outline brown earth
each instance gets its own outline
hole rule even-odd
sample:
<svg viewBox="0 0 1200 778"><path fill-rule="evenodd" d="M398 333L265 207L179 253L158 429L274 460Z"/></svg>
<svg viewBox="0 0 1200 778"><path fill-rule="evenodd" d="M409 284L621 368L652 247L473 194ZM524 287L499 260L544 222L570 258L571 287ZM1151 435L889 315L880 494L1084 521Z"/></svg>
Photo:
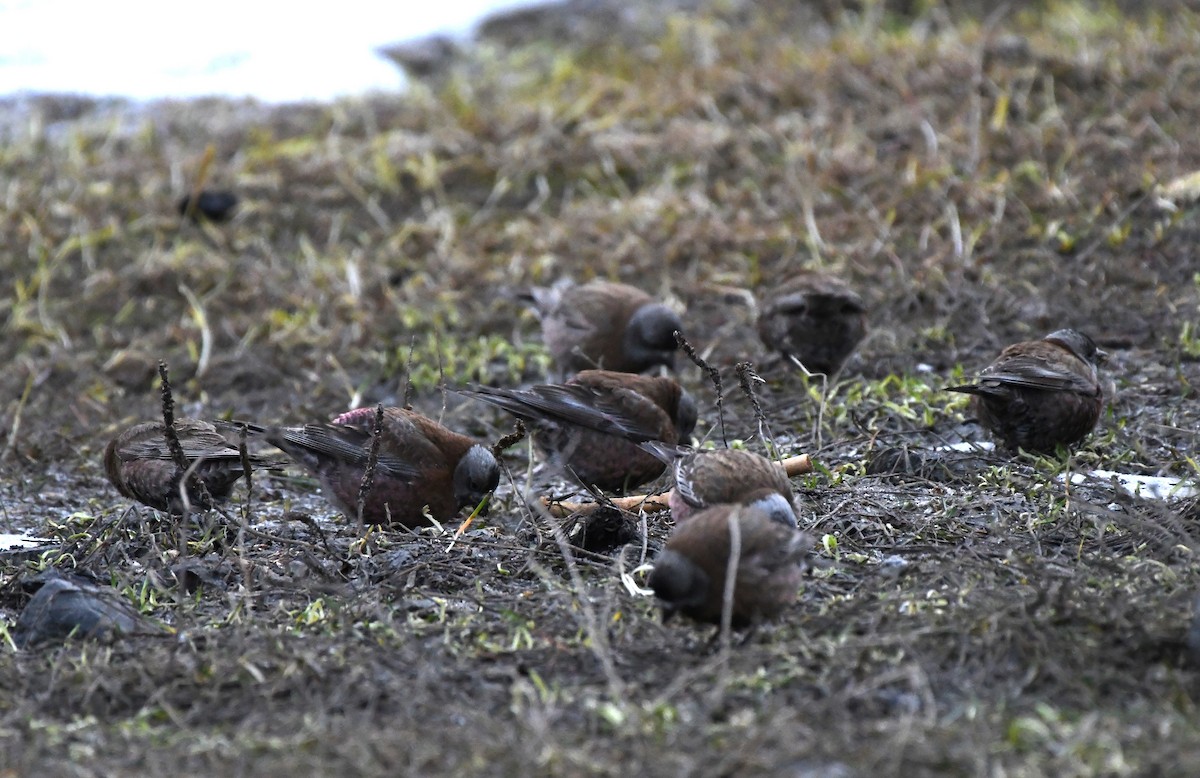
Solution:
<svg viewBox="0 0 1200 778"><path fill-rule="evenodd" d="M1200 13L1189 5L1015 4L987 19L937 2L856 8L762 1L670 15L642 36L482 47L408 95L276 108L226 100L129 106L66 97L8 101L0 133L0 320L0 529L56 537L62 548L31 558L0 556L0 612L10 625L29 598L21 583L45 565L94 571L175 634L0 652L0 774L385 774L1200 775L1199 674L1187 638L1199 585L1196 501L1136 498L1101 480L1067 488L1056 476L1097 467L1147 475L1194 476L1200 369L1200 227L1192 190L1159 188L1200 168ZM249 498L240 486L232 518L202 517L181 528L120 498L99 469L102 447L121 426L159 415L155 360L170 363L182 413L274 423L326 418L353 404L403 401L489 441L512 429L504 416L439 389L477 382L511 385L544 379L548 365L533 321L513 293L564 276L628 280L687 308L688 337L721 372L723 402L698 368L680 374L702 403L701 434L762 450L759 422L734 368L754 361L767 430L784 454L811 452L819 470L797 482L822 561L785 617L725 644L707 628L658 621L653 602L621 583L670 530L660 517L619 552L569 550L554 521L525 508L523 496L572 490L517 447L487 523L451 545L449 532L364 531L339 517L300 473L259 477ZM1096 432L1068 461L986 459L929 476L867 474L879 449L975 437L963 397L943 391L1009 343L1068 325L1084 329L1110 351L1111 401ZM841 272L870 301L872 334L826 393L760 351L749 299L803 266ZM232 223L192 225L174 212L212 146L208 185L235 189L243 201Z"/></svg>

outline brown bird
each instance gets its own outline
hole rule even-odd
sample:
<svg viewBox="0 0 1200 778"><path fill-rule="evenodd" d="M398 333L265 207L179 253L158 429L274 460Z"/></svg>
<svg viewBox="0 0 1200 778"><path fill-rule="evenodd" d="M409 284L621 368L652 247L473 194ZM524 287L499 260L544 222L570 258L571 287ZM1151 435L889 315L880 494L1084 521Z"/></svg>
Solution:
<svg viewBox="0 0 1200 778"><path fill-rule="evenodd" d="M775 616L795 600L813 541L807 534L780 524L756 506L716 505L695 514L690 520L678 525L655 562L648 583L662 603L664 621L678 612L698 621L720 624L724 602L728 567L733 546L735 524L740 543L732 598L731 621L734 626L744 626Z"/></svg>
<svg viewBox="0 0 1200 778"><path fill-rule="evenodd" d="M622 491L651 481L665 470L665 462L637 446L643 441L660 441L674 445L687 440L696 425L697 409L694 400L674 379L598 370L584 370L564 384L536 385L524 391L483 386L462 392L504 409L529 423L533 440L553 463L573 473L581 482L608 491Z"/></svg>
<svg viewBox="0 0 1200 778"><path fill-rule="evenodd" d="M981 423L1011 451L1022 449L1032 452L1053 453L1059 445L1070 446L1079 442L1093 429L1099 418L1103 403L1103 393L1096 368L1108 357L1088 336L1074 329L1061 329L1037 341L1022 342L1006 347L995 361L981 372L974 382L947 389L973 395L973 411Z"/></svg>
<svg viewBox="0 0 1200 778"><path fill-rule="evenodd" d="M672 517L676 524L686 521L697 512L717 504L747 505L754 503L767 512L773 520L793 528L797 526L797 511L788 475L781 465L751 451L736 449L701 450L678 446L665 446L654 442L641 444L642 448L674 464L674 488L668 496Z"/></svg>
<svg viewBox="0 0 1200 778"><path fill-rule="evenodd" d="M461 435L414 411L395 407L384 408L375 477L363 507L363 520L370 524L393 524L410 527L429 524L423 509L427 506L432 517L440 522L455 515L462 506L476 506L499 485L499 467L491 451L466 436ZM329 422L268 430L266 438L319 478L329 500L348 517L357 517L359 493L368 459L375 420L375 408L365 407L344 413Z"/></svg>
<svg viewBox="0 0 1200 778"><path fill-rule="evenodd" d="M782 353L786 358L797 361L810 373L836 374L866 333L866 307L861 297L839 278L817 272L804 272L784 285L765 302L759 314L757 325L760 338L769 349Z"/></svg>
<svg viewBox="0 0 1200 778"><path fill-rule="evenodd" d="M142 422L121 432L106 446L103 465L109 480L121 494L158 510L182 515L183 503L178 486L176 465L169 450L162 422ZM238 425L230 422L212 422L190 419L176 419L174 426L191 473L187 482L188 503L195 508L212 508L214 501L227 500L234 484L244 473L238 446ZM276 466L280 462L252 454L248 459L253 467ZM246 425L253 433L256 425Z"/></svg>
<svg viewBox="0 0 1200 778"><path fill-rule="evenodd" d="M541 318L544 342L563 374L593 368L624 372L638 373L659 365L673 367L677 344L674 333L683 329L682 321L676 313L641 290L625 284L594 280L583 285L557 285L553 287L531 289L531 295Z"/></svg>

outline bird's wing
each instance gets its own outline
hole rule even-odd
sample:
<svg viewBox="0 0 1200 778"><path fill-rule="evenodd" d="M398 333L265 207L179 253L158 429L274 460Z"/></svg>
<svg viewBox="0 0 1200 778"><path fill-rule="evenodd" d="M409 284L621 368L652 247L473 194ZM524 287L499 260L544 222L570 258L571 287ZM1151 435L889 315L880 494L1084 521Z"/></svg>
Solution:
<svg viewBox="0 0 1200 778"><path fill-rule="evenodd" d="M371 433L346 425L322 424L311 424L296 428L284 428L269 432L266 439L287 452L290 446L303 449L349 463L365 465L368 460L371 441ZM416 478L421 471L412 461L380 451L376 467L392 476L403 478Z"/></svg>
<svg viewBox="0 0 1200 778"><path fill-rule="evenodd" d="M678 462L682 465L681 460L694 452L693 447L674 444L659 440L640 441L639 447L656 458L668 465Z"/></svg>
<svg viewBox="0 0 1200 778"><path fill-rule="evenodd" d="M180 435L180 443L186 458L190 460L202 458L206 459L239 458L237 447L231 447L223 436L211 430L192 430ZM149 459L171 459L172 455L164 435L160 435L129 442L120 447L119 454L122 461L131 461Z"/></svg>
<svg viewBox="0 0 1200 778"><path fill-rule="evenodd" d="M675 490L679 497L688 504L696 508L706 507L704 501L695 492L696 481L681 459L676 465L674 474Z"/></svg>
<svg viewBox="0 0 1200 778"><path fill-rule="evenodd" d="M645 403L647 413L652 406L660 413L664 413L645 398L638 400L628 396L634 393L608 395L588 386L574 385L540 385L528 390L513 390L482 386L462 392L502 408L519 417L527 419L543 419L578 426L640 442L659 439L660 419L651 425L639 421L630 414L629 403Z"/></svg>
<svg viewBox="0 0 1200 778"><path fill-rule="evenodd" d="M995 383L1000 385L1051 391L1074 392L1084 394L1094 394L1097 386L1090 377L1050 364L1036 357L1016 356L991 370L984 371L979 378L979 384Z"/></svg>

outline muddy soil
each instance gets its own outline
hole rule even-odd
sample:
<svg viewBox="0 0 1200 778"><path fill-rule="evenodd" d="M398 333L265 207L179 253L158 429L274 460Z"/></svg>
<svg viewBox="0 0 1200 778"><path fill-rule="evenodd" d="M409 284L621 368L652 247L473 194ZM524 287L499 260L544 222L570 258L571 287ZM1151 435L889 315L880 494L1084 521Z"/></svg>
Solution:
<svg viewBox="0 0 1200 778"><path fill-rule="evenodd" d="M634 34L481 46L406 95L277 108L218 100L133 106L84 99L30 98L5 102L1 150L0 530L51 539L45 550L0 553L0 636L10 633L43 567L90 572L168 632L0 650L0 772L15 774L379 774L1198 775L1197 499L1130 494L1105 478L1064 479L1097 469L1180 478L1195 477L1200 341L1197 189L1185 179L1200 167L1200 70L1194 65L1200 15L1187 5L1018 4L988 18L955 4L845 6L762 2L679 10ZM298 468L259 474L226 509L178 522L119 497L99 467L104 444L123 426L160 416L156 362L169 363L181 414L274 423L324 419L355 405L405 402L489 443L513 429L505 415L446 390L477 383L513 386L545 380L550 364L519 291L566 276L634 282L684 310L689 338L722 381L685 362L678 376L701 401L701 438L814 457L816 471L793 481L819 545L813 573L784 617L724 641L709 627L659 619L654 601L636 587L671 526L662 515L627 516L617 548L580 548L582 534L529 504L580 491L522 444L510 449L491 515L471 531L365 529L339 515ZM984 451L952 466L871 467L883 450L986 439L953 386L1008 344L1067 326L1085 330L1108 351L1106 410L1095 432L1069 458L1015 459ZM841 273L869 302L871 333L833 384L807 379L762 349L753 331L755 300L802 267ZM181 220L175 204L200 180L241 197L233 219L219 224Z"/></svg>

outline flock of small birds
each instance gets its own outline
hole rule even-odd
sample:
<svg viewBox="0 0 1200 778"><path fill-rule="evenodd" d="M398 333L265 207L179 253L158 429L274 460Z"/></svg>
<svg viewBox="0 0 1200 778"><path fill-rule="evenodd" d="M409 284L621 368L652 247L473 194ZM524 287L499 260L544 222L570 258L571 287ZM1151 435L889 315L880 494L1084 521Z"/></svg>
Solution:
<svg viewBox="0 0 1200 778"><path fill-rule="evenodd" d="M653 480L672 466L674 484L668 499L674 529L647 579L667 616L679 612L697 621L740 626L771 618L795 600L814 542L798 525L797 508L785 468L759 454L737 449L698 450L688 447L697 419L697 403L673 377L644 375L645 371L674 367L684 323L675 311L633 286L603 281L533 290L529 297L541 317L543 338L563 381L518 389L479 386L458 392L503 409L523 421L546 460L593 489L620 494ZM243 458L239 435L258 435L319 479L325 495L342 513L370 524L416 527L456 516L464 508L481 508L500 481L500 468L493 450L410 409L355 409L330 420L291 428L178 419L173 425L189 467L183 479L160 422L144 422L122 432L105 448L105 473L121 494L160 511L183 512L185 492L190 505L206 508L225 498L248 467L279 467L282 459L260 455ZM1080 442L1097 424L1104 398L1096 369L1106 355L1083 333L1065 328L1038 340L1010 345L971 382L950 390L970 394L976 417L1008 451L1050 452ZM809 372L835 376L866 333L866 310L861 298L838 277L805 272L777 291L761 308L757 329L765 345Z"/></svg>

